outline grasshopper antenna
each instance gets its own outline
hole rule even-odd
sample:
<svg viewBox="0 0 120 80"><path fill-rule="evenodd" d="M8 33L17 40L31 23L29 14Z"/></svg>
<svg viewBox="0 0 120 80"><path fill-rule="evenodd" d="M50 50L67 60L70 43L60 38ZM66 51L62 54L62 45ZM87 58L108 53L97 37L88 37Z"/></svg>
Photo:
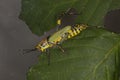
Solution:
<svg viewBox="0 0 120 80"><path fill-rule="evenodd" d="M78 13L78 11L74 8L69 8L65 13L65 14L70 15L80 15L80 13Z"/></svg>
<svg viewBox="0 0 120 80"><path fill-rule="evenodd" d="M37 50L37 48L33 48L35 49L23 49L23 54L26 54Z"/></svg>

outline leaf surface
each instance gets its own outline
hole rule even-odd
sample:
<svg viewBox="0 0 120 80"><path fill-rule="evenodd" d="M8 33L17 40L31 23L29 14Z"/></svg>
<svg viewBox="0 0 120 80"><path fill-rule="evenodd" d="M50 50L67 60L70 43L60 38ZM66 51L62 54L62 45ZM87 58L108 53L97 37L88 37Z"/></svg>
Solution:
<svg viewBox="0 0 120 80"><path fill-rule="evenodd" d="M28 80L118 80L119 70L119 52L120 36L102 29L92 28L88 28L79 35L73 39L65 41L62 45L64 47L65 51L65 53L62 53L58 48L54 48L50 49L51 57L51 62L49 66L48 65L48 59L46 55L47 54L42 54L39 59L39 63L31 68L27 76L28 76Z"/></svg>
<svg viewBox="0 0 120 80"><path fill-rule="evenodd" d="M65 49L65 53L62 53L59 49L55 48L51 48L50 50L51 56L51 63L48 67L48 59L46 56L46 54L42 54L39 58L39 62L38 64L31 67L29 71L27 76L27 80L119 80L119 76L120 58L120 46L119 48L120 42L120 36L114 33L105 30L100 28L90 27L89 27L76 37L72 39L65 41L62 45ZM120 8L120 0L51 0L53 1L47 0L22 0L22 10L20 16L21 19L24 20L31 30L31 31L37 35L42 35L44 32L49 30L57 26L56 21L57 17L62 11L66 11L68 8L73 7L78 10L81 15L77 18L76 23L82 23L87 24L91 26L103 26L103 20L106 13L111 10L118 9Z"/></svg>

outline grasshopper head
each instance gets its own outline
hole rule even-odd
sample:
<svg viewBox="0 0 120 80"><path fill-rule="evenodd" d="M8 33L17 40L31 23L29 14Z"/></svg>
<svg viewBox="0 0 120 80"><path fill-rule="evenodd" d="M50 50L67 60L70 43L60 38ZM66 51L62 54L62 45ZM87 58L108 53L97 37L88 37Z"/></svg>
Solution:
<svg viewBox="0 0 120 80"><path fill-rule="evenodd" d="M35 48L31 49L26 49L22 50L25 52L23 54L29 53L35 51L39 50L40 52L44 52L48 47L49 49L49 45L47 39L44 39L38 43Z"/></svg>
<svg viewBox="0 0 120 80"><path fill-rule="evenodd" d="M47 39L43 39L43 40L39 42L37 46L35 48L40 51L43 52L48 48L49 48L49 45Z"/></svg>

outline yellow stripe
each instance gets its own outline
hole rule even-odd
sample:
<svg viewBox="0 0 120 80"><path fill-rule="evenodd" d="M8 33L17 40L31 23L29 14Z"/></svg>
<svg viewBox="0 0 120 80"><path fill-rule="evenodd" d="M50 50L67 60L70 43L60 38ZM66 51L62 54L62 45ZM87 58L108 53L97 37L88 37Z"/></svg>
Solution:
<svg viewBox="0 0 120 80"><path fill-rule="evenodd" d="M75 30L79 33L80 33L80 30L78 29Z"/></svg>
<svg viewBox="0 0 120 80"><path fill-rule="evenodd" d="M80 25L76 24L73 29L72 27L71 30L67 31L69 32L68 38L71 38L79 34L82 30L86 29L87 26L82 24Z"/></svg>
<svg viewBox="0 0 120 80"><path fill-rule="evenodd" d="M62 24L61 23L61 19L58 19L57 22L58 25Z"/></svg>
<svg viewBox="0 0 120 80"><path fill-rule="evenodd" d="M74 36L78 34L76 32L74 28L73 31Z"/></svg>

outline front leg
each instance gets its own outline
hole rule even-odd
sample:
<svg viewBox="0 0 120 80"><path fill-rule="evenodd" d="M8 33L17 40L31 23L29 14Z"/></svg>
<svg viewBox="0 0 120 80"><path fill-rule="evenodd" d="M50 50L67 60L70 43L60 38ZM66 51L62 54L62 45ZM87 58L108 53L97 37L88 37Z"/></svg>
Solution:
<svg viewBox="0 0 120 80"><path fill-rule="evenodd" d="M51 42L48 43L51 44L57 47L63 52L65 52L63 48L61 48L63 47L59 45L61 44L56 43L56 44Z"/></svg>
<svg viewBox="0 0 120 80"><path fill-rule="evenodd" d="M50 54L49 49L46 49L46 53L48 60L48 65L50 65Z"/></svg>

